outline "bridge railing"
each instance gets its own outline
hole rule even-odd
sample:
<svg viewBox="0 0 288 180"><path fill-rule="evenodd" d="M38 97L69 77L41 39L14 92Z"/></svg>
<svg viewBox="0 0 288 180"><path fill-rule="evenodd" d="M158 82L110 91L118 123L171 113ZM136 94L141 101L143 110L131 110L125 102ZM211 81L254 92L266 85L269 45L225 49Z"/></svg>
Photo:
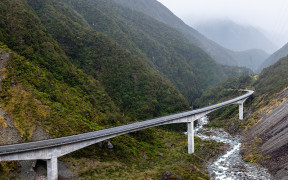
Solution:
<svg viewBox="0 0 288 180"><path fill-rule="evenodd" d="M156 126L174 123L187 123L188 147L188 154L194 153L194 131L193 122L196 120L213 111L232 104L239 104L239 118L242 119L243 117L243 104L246 99L253 94L254 91L249 90L245 90L247 93L243 95L221 103L208 106L203 108L166 116L120 126L92 132L70 136L46 140L19 144L8 145L4 146L0 146L0 161L7 160L17 160L38 159L47 159L47 174L48 180L54 180L58 179L58 167L57 158L61 156L69 153L98 142L120 135Z"/></svg>
<svg viewBox="0 0 288 180"><path fill-rule="evenodd" d="M135 127L139 126L144 127L152 127L153 125L157 126L157 124L165 124L165 123L169 124L169 122L173 120L178 119L189 117L193 115L199 114L204 112L208 112L214 110L219 109L228 105L237 103L243 105L242 101L247 99L248 97L252 95L254 91L246 90L247 93L236 98L220 103L212 105L202 108L188 111L172 115L156 118L149 120L136 122L129 124L109 128L92 132L75 135L64 137L39 141L25 143L8 145L4 146L0 146L0 155L12 153L38 149L43 148L47 148L60 145L74 143L89 140L98 137L106 136L112 133L120 133L124 131L132 131ZM239 115L240 118L240 112Z"/></svg>

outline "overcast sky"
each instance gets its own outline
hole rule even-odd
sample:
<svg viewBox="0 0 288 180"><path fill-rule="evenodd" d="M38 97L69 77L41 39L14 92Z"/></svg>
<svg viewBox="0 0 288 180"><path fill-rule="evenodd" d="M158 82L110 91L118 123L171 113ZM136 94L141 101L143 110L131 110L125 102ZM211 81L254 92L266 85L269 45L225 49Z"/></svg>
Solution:
<svg viewBox="0 0 288 180"><path fill-rule="evenodd" d="M218 18L220 19L227 18L232 20L238 23L246 24L250 24L260 29L267 31L268 34L265 34L272 40L280 46L285 45L288 41L288 0L157 0L168 8L175 14L187 23L190 24L195 22L200 21Z"/></svg>

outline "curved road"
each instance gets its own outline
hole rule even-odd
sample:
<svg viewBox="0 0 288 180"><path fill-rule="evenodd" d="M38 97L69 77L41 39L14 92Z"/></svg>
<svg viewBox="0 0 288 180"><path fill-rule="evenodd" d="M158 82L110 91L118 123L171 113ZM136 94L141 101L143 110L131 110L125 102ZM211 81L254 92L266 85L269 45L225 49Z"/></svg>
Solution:
<svg viewBox="0 0 288 180"><path fill-rule="evenodd" d="M248 93L233 99L217 104L206 107L199 109L171 115L153 119L121 126L106 129L93 132L76 135L59 138L40 141L25 143L9 145L4 146L0 146L0 156L5 155L42 149L72 144L83 141L110 136L115 137L115 136L144 129L161 125L166 124L176 119L180 119L207 112L206 114L213 111L232 104L236 104L242 101L242 104L250 96L255 92L250 90L244 90Z"/></svg>
<svg viewBox="0 0 288 180"><path fill-rule="evenodd" d="M2 146L0 146L0 161L23 160L33 160L42 159L47 160L47 176L48 180L58 180L58 158L64 155L88 146L111 138L117 136L128 133L137 131L148 128L167 124L178 123L187 123L188 149L188 153L190 154L194 153L194 131L193 122L211 112L226 106L233 104L239 104L239 119L243 119L243 104L248 97L252 95L255 91L246 90L246 94L218 104L213 105L199 109L176 114L153 119L121 126L106 129L93 132L59 138L40 141L25 143Z"/></svg>

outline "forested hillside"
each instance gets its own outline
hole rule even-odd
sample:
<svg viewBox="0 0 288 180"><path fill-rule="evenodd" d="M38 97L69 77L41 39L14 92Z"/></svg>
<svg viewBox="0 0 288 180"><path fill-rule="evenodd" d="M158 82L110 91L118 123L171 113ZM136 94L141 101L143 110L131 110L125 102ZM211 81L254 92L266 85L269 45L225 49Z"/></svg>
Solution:
<svg viewBox="0 0 288 180"><path fill-rule="evenodd" d="M32 5L36 5L40 8L44 6L50 11L49 14L53 14L57 9L52 6L62 7L62 13L54 14L49 20L49 16L45 16L48 21L52 21L51 25L58 27L53 30L58 30L55 39L68 46L59 46L57 42L48 34L49 26L46 29L41 22L24 3L18 3L15 9L13 2L4 3L7 10L3 16L5 23L1 31L4 37L3 40L10 48L16 51L21 55L54 73L54 77L73 86L77 86L86 85L81 82L74 80L75 75L71 74L69 69L73 68L70 59L77 64L81 64L87 68L82 67L86 73L92 75L95 82L99 81L104 86L105 90L121 110L132 117L146 118L160 115L160 114L172 112L182 110L186 107L185 100L175 88L167 81L154 71L148 69L147 65L102 35L88 28L84 21L76 21L82 18L76 15L66 16L66 13L73 13L57 3L53 3L49 1L42 2L28 1ZM54 15L60 22L53 21ZM38 86L44 90L48 90L43 86ZM14 14L11 19L9 13ZM168 102L169 106L169 108L164 104ZM66 23L73 26L69 28ZM174 104L175 109L170 105ZM8 29L11 27L16 27L13 29ZM71 20L75 17L75 21ZM43 18L42 22L46 22ZM142 116L140 112L143 112Z"/></svg>
<svg viewBox="0 0 288 180"><path fill-rule="evenodd" d="M132 9L132 10L141 12L158 20L159 21L164 23L171 27L175 28L180 32L191 42L204 50L214 59L218 62L222 64L231 65L237 65L237 63L231 54L227 53L228 50L224 48L212 41L208 39L201 34L197 31L184 23L181 19L174 15L169 9L164 6L159 2L155 0L117 0L113 0L117 3L125 7Z"/></svg>
<svg viewBox="0 0 288 180"><path fill-rule="evenodd" d="M175 15L167 8L159 2L155 0L113 0L118 4L124 7L126 7L135 11L141 12L149 16L154 18L170 27L174 28L183 34L190 42L199 47L212 57L216 61L221 64L235 66L251 68L251 58L247 59L241 57L254 57L253 60L257 60L261 59L261 63L265 60L260 58L263 56L257 52L253 51L244 51L236 52L225 48L204 36L200 33L191 27L186 24L179 18ZM253 55L251 56L251 52Z"/></svg>
<svg viewBox="0 0 288 180"><path fill-rule="evenodd" d="M1 0L0 5L0 29L1 91L0 98L1 110L11 117L12 125L19 133L20 142L30 141L39 127L51 137L58 137L98 130L104 128L165 115L189 109L189 102L200 95L202 90L231 76L248 73L248 70L219 65L203 51L192 44L176 30L142 14L128 11L110 1L99 1L13 0ZM99 144L67 156L62 159L72 171L82 178L110 179L117 176L121 179L130 178L161 178L163 172L172 171L184 178L196 178L209 179L205 166L206 162L224 149L221 144L213 141L202 141L196 137L197 147L196 155L187 155L187 138L182 132L178 133L174 130L151 129L111 139L114 148L109 150ZM12 171L16 175L21 167L15 162L4 163L0 162L0 179L10 179ZM0 129L7 129L7 116L0 115ZM5 141L1 139L0 144L8 144L13 141ZM5 133L1 130L1 137L10 135ZM81 4L86 8L86 12L81 11ZM100 164L100 167L95 168L95 164ZM94 7L89 3L97 3ZM94 16L93 12L101 14Z"/></svg>
<svg viewBox="0 0 288 180"><path fill-rule="evenodd" d="M125 115L114 104L109 97L102 86L96 80L80 71L74 72L74 79L79 78L79 85L72 86L64 81L56 79L50 71L36 63L18 54L7 47L4 43L0 43L0 67L1 87L0 102L1 106L0 125L0 145L30 141L31 137L34 137L39 125L53 137L64 136L77 133L85 132L127 123L135 119ZM112 148L107 149L107 142L97 144L61 158L61 164L59 172L59 177L63 176L61 170L64 161L77 179L113 179L117 176L117 179L130 179L147 177L160 179L164 173L183 178L194 178L209 179L205 166L206 162L213 158L224 149L223 144L212 141L202 141L198 138L195 139L197 149L195 155L187 155L187 137L181 132L177 132L166 129L157 129L151 128L146 130L121 136L111 139L112 144ZM29 177L33 179L38 178L40 174L35 174L35 168L31 171L31 166L27 166L27 162L12 162L0 162L0 179L23 178L22 174L25 174L24 178ZM11 116L14 125L8 124L7 115L3 116L3 110ZM19 135L18 140L12 135L11 130L16 131ZM25 176L32 172L34 172L35 176ZM37 140L42 137L36 137ZM20 166L24 163L24 167Z"/></svg>
<svg viewBox="0 0 288 180"><path fill-rule="evenodd" d="M175 111L185 108L181 102L185 102L184 98L174 89L172 84L153 69L148 67L147 63L134 56L128 51L122 48L115 43L111 42L108 38L90 28L86 21L79 17L73 10L68 7L63 8L63 4L52 1L50 2L37 3L37 7L32 3L35 1L28 1L35 10L43 23L47 29L58 42L65 52L75 64L86 72L102 82L106 90L115 102L121 109L124 112L141 119L158 116L168 110ZM62 12L60 17L50 14L50 12ZM173 102L175 109L171 106L163 105L167 102ZM168 94L171 94L170 99Z"/></svg>
<svg viewBox="0 0 288 180"><path fill-rule="evenodd" d="M128 49L135 55L140 57L153 67L162 73L174 84L191 103L195 98L200 96L202 90L232 76L236 76L249 73L248 69L242 68L234 68L217 64L203 50L192 44L178 31L152 18L141 13L123 8L117 5L112 1L103 1L99 0L89 1L80 1L62 0L68 3L80 14L84 17L94 30L105 33L119 44Z"/></svg>

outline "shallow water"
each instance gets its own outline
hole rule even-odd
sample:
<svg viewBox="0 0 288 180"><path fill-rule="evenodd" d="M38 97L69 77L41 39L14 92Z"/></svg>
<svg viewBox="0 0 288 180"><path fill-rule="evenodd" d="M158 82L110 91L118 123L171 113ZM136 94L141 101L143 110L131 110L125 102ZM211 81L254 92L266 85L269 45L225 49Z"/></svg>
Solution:
<svg viewBox="0 0 288 180"><path fill-rule="evenodd" d="M207 129L203 127L205 124L209 123L208 117L204 117L199 120L197 125L195 129L195 135L204 140L214 140L218 142L229 143L230 147L225 154L221 156L215 161L208 164L208 169L210 176L212 180L270 180L271 176L265 168L251 164L242 160L240 153L241 145L240 139L238 137L234 137L229 134L221 129ZM201 133L199 132L201 129Z"/></svg>

